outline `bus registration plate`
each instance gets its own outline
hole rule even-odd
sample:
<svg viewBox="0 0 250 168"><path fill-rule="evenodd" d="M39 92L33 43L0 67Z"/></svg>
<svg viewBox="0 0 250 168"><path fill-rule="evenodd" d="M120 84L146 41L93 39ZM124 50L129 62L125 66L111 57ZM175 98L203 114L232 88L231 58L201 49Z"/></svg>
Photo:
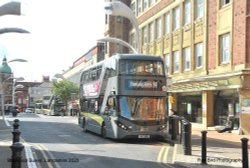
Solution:
<svg viewBox="0 0 250 168"><path fill-rule="evenodd" d="M139 138L143 139L150 138L150 135L138 135L138 139Z"/></svg>

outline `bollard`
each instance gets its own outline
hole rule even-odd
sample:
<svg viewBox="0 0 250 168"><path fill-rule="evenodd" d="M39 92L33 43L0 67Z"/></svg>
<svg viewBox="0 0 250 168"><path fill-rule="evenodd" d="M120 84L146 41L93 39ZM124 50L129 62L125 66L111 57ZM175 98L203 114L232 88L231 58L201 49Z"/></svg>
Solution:
<svg viewBox="0 0 250 168"><path fill-rule="evenodd" d="M18 142L15 142L15 143L10 146L10 147L12 151L11 164L11 168L21 168L22 158L22 150L24 149L24 145L23 147L22 143Z"/></svg>
<svg viewBox="0 0 250 168"><path fill-rule="evenodd" d="M249 164L248 159L248 139L246 138L241 138L242 144L242 167L245 168L249 168L249 165L248 162Z"/></svg>
<svg viewBox="0 0 250 168"><path fill-rule="evenodd" d="M172 129L171 130L171 140L176 140L177 139L178 125L178 117L171 117L172 123L171 121L172 126L171 124Z"/></svg>
<svg viewBox="0 0 250 168"><path fill-rule="evenodd" d="M13 136L13 144L17 142L20 142L20 136L21 132L17 129L16 129L12 132Z"/></svg>
<svg viewBox="0 0 250 168"><path fill-rule="evenodd" d="M191 153L192 150L191 147L191 123L187 120L182 120L182 133L181 138L182 136L182 141L184 153L184 155L191 155L192 151Z"/></svg>
<svg viewBox="0 0 250 168"><path fill-rule="evenodd" d="M14 130L19 128L19 121L20 120L16 119L14 121L13 128L13 132Z"/></svg>
<svg viewBox="0 0 250 168"><path fill-rule="evenodd" d="M207 131L203 131L201 132L202 134L202 143L201 141L202 145L201 143L202 147L202 153L201 156L202 154L201 163L203 164L207 164L207 148L206 139Z"/></svg>

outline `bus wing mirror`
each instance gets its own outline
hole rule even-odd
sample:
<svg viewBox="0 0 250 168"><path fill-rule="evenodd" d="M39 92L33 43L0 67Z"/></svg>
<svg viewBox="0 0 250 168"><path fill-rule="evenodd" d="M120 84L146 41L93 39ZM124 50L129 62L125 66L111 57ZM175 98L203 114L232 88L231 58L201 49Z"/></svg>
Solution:
<svg viewBox="0 0 250 168"><path fill-rule="evenodd" d="M108 106L113 107L114 105L114 99L115 98L111 97L109 98L108 99Z"/></svg>

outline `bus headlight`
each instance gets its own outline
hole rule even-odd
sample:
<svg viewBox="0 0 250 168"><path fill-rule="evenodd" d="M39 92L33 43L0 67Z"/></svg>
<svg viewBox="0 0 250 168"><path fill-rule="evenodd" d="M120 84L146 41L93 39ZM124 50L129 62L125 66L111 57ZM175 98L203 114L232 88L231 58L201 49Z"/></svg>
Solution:
<svg viewBox="0 0 250 168"><path fill-rule="evenodd" d="M122 123L118 121L116 121L116 124L119 126L117 127L123 128L121 129L128 131L126 130L131 130L132 128L132 126L127 126Z"/></svg>
<svg viewBox="0 0 250 168"><path fill-rule="evenodd" d="M158 132L159 131L163 130L167 128L167 125L162 125L158 128Z"/></svg>

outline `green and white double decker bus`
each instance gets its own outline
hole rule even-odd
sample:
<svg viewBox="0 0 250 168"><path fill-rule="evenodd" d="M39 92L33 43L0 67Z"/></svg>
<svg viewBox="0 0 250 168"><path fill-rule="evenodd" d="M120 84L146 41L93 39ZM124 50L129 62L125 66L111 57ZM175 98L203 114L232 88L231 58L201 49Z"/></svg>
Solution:
<svg viewBox="0 0 250 168"><path fill-rule="evenodd" d="M165 115L166 101L166 77L164 71L163 61L160 57L154 56L135 54L117 54L94 65L88 67L82 72L80 82L80 105L79 124L83 129L85 131L90 131L101 135L105 138L119 139L136 138L165 138L167 134L167 123Z"/></svg>

